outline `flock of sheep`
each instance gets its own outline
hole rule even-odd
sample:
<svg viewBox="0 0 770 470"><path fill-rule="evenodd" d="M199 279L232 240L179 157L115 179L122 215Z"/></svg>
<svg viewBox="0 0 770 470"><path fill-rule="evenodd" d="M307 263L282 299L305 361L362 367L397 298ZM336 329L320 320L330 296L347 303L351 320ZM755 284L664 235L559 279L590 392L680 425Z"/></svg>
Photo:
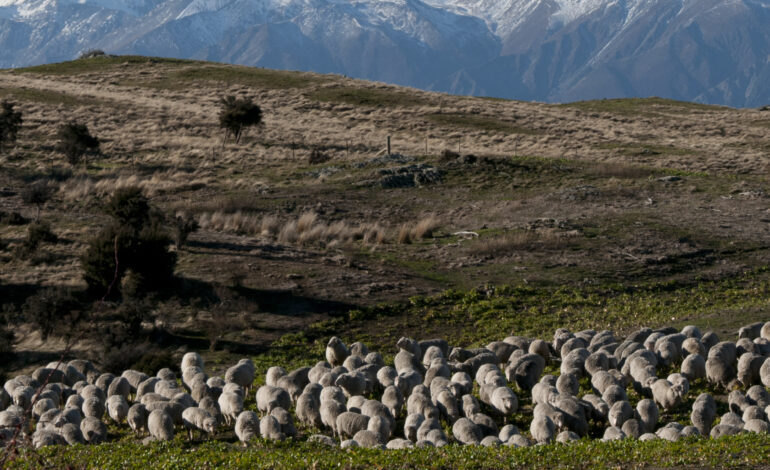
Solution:
<svg viewBox="0 0 770 470"><path fill-rule="evenodd" d="M29 438L34 446L97 443L107 440L105 417L153 440L170 440L179 431L211 437L231 428L244 444L257 437L279 440L299 437L295 421L324 432L307 438L333 446L398 449L414 446L442 446L447 444L528 446L536 443L567 442L588 435L590 421L606 425L602 439L675 439L695 435L716 437L743 432L770 432L770 344L770 322L753 324L740 329L738 341L721 341L713 331L702 334L698 327L641 329L620 341L610 332L556 330L552 343L513 335L478 349L451 348L445 340L417 341L402 337L392 365L387 365L380 354L357 342L347 346L335 336L328 342L325 361L291 371L275 366L267 370L265 384L256 390L256 412L244 409L255 380L255 368L250 359L243 359L220 376L207 377L202 358L196 353L185 353L181 365L181 383L170 369L161 369L154 378L132 369L118 376L99 372L90 361L77 360L36 369L30 376L18 376L6 382L0 394L0 445ZM691 380L704 379L727 392L728 413L718 416L715 396L701 393L691 406L690 425L658 422L663 413L686 406ZM531 395L533 408L528 433L523 434L510 420L519 409L519 393ZM626 393L630 386L643 398L633 405ZM559 364L559 376L544 374L547 364ZM590 389L581 394L580 378L589 377ZM674 368L680 371L660 378L657 371Z"/></svg>

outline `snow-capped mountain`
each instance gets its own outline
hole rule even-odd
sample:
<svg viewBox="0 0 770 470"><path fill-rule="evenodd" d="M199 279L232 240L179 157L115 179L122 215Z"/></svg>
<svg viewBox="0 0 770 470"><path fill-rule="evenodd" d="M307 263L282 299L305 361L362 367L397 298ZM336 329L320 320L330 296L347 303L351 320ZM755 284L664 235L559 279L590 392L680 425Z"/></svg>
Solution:
<svg viewBox="0 0 770 470"><path fill-rule="evenodd" d="M276 68L329 72L449 92L551 101L628 96L658 96L740 106L756 106L770 103L770 0L169 0L0 0L0 67L13 67L72 59L86 49L96 48L119 54L136 54L203 59Z"/></svg>

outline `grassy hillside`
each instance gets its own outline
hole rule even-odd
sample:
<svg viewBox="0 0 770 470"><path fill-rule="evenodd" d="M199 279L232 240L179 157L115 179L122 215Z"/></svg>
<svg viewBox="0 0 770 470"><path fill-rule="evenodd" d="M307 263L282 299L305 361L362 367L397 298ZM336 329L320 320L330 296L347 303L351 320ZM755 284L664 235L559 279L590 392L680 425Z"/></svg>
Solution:
<svg viewBox="0 0 770 470"><path fill-rule="evenodd" d="M361 342L389 356L399 336L444 337L456 345L482 345L514 333L549 339L557 327L611 329L621 334L639 326L697 325L730 338L741 324L769 319L770 215L767 208L770 112L718 107L653 98L583 102L552 105L445 95L327 75L276 71L201 62L123 56L95 58L0 72L0 98L16 102L25 119L16 144L0 148L0 297L13 322L13 354L0 367L6 377L58 359L71 341L68 357L86 357L102 364L141 368L176 367L185 350L201 351L212 374L220 372L245 354L254 358L261 374L271 365L292 366L317 362L330 335ZM93 235L109 221L103 205L117 187L139 185L170 223L178 214L193 217L201 226L177 252L174 285L148 298L99 301L85 297L80 259ZM116 467L156 458L161 449L170 469L201 458L225 466L269 465L279 460L298 467L316 457L320 468L353 461L359 466L393 466L402 457L364 452L326 454L312 447L270 446L268 456L223 444L152 446L136 449L133 438L117 433L122 442L90 449L46 450L40 455L51 463ZM698 444L701 453L682 453L679 445L582 443L575 451L593 465L620 466L643 462L653 465L752 465L768 459L747 449L768 444L763 437L744 437ZM26 321L24 303L47 288L67 288L92 315L87 323L45 339ZM479 468L505 465L571 465L570 453L555 446L500 452L463 449L439 459L431 449L411 452L403 458L417 466L477 460ZM253 98L263 109L264 125L248 130L239 144L226 140L217 122L221 99L228 95ZM56 149L58 125L71 119L85 124L102 141L100 154L73 165ZM38 208L23 201L24 190L40 179L55 187L51 200L41 206L41 216L58 238L29 253L21 250ZM141 312L138 339L123 348L104 333L132 312ZM385 154L389 136L393 154Z"/></svg>

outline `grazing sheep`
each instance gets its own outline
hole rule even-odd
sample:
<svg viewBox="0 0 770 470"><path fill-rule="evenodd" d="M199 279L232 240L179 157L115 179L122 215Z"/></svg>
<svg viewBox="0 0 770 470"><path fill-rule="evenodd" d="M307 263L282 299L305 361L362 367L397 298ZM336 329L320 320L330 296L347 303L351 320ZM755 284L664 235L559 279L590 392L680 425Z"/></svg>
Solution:
<svg viewBox="0 0 770 470"><path fill-rule="evenodd" d="M553 421L547 416L543 414L539 414L534 416L530 426L530 433L537 443L550 443L554 438L556 427Z"/></svg>
<svg viewBox="0 0 770 470"><path fill-rule="evenodd" d="M327 344L326 351L326 361L333 366L337 366L341 365L350 353L346 345L336 336L331 338Z"/></svg>
<svg viewBox="0 0 770 470"><path fill-rule="evenodd" d="M683 384L679 383L673 384L665 379L659 379L653 383L651 387L653 394L653 398L664 410L668 411L673 409L681 403L686 392Z"/></svg>
<svg viewBox="0 0 770 470"><path fill-rule="evenodd" d="M749 402L762 408L767 408L770 404L770 394L763 386L759 385L755 385L750 387L746 393L746 397Z"/></svg>
<svg viewBox="0 0 770 470"><path fill-rule="evenodd" d="M502 443L506 443L510 440L512 436L520 434L519 429L515 425L509 424L503 427L499 432L498 437Z"/></svg>
<svg viewBox="0 0 770 470"><path fill-rule="evenodd" d="M357 432L353 437L353 441L357 442L360 447L369 448L384 448L384 444L381 440L380 436L375 432L371 431L367 429L364 429Z"/></svg>
<svg viewBox="0 0 770 470"><path fill-rule="evenodd" d="M129 369L125 371L120 375L128 381L131 388L131 393L135 393L137 388L139 384L150 377L139 371Z"/></svg>
<svg viewBox="0 0 770 470"><path fill-rule="evenodd" d="M460 418L460 411L457 399L453 393L447 388L445 388L438 393L434 401L437 408L441 416L445 417L449 423L453 423ZM501 397L501 405L504 404Z"/></svg>
<svg viewBox="0 0 770 470"><path fill-rule="evenodd" d="M240 413L239 414L236 420L234 431L239 440L246 447L250 441L260 436L261 423L255 412L246 410Z"/></svg>
<svg viewBox="0 0 770 470"><path fill-rule="evenodd" d="M397 438L390 441L386 443L386 449L391 450L405 449L415 447L412 441L405 439Z"/></svg>
<svg viewBox="0 0 770 470"><path fill-rule="evenodd" d="M760 382L760 370L766 360L766 358L757 354L749 352L746 352L739 357L737 368L737 378L744 386L748 387L757 383Z"/></svg>
<svg viewBox="0 0 770 470"><path fill-rule="evenodd" d="M753 405L746 408L742 416L742 420L746 423L753 419L757 419L767 421L767 416L764 410L756 405Z"/></svg>
<svg viewBox="0 0 770 470"><path fill-rule="evenodd" d="M238 394L230 392L223 392L218 399L218 404L227 426L230 426L233 420L237 419L238 415L243 411L243 397Z"/></svg>
<svg viewBox="0 0 770 470"><path fill-rule="evenodd" d="M324 426L331 428L334 435L338 435L337 418L343 413L347 411L345 405L338 401L334 400L321 400L321 408L320 406L321 419Z"/></svg>
<svg viewBox="0 0 770 470"><path fill-rule="evenodd" d="M109 397L115 395L119 395L127 400L131 392L131 387L127 379L123 377L117 377L109 384L106 395Z"/></svg>
<svg viewBox="0 0 770 470"><path fill-rule="evenodd" d="M728 394L728 404L731 411L738 414L742 414L745 409L752 405L744 393L739 390L734 390Z"/></svg>
<svg viewBox="0 0 770 470"><path fill-rule="evenodd" d="M297 437L297 431L292 417L290 413L286 410L282 408L274 408L269 414L276 419L280 426L281 432L284 436L289 437Z"/></svg>
<svg viewBox="0 0 770 470"><path fill-rule="evenodd" d="M262 413L270 413L273 409L278 407L286 409L290 409L291 405L291 399L287 391L281 388L268 385L263 385L257 391L256 396L257 408Z"/></svg>
<svg viewBox="0 0 770 470"><path fill-rule="evenodd" d="M694 380L704 378L706 377L706 360L698 353L691 353L683 361L680 369L683 376L687 377L690 380Z"/></svg>
<svg viewBox="0 0 770 470"><path fill-rule="evenodd" d="M386 387L383 393L381 400L384 405L388 407L393 417L397 417L399 416L404 405L404 397L400 390L395 385L391 385Z"/></svg>
<svg viewBox="0 0 770 470"><path fill-rule="evenodd" d="M91 396L84 400L82 407L82 412L85 417L93 417L99 419L101 419L105 412L104 402L100 399L94 396Z"/></svg>
<svg viewBox="0 0 770 470"><path fill-rule="evenodd" d="M135 395L135 400L137 401L141 400L142 396L149 393L155 393L155 387L157 383L161 381L161 379L157 377L151 377L140 383L137 387Z"/></svg>
<svg viewBox="0 0 770 470"><path fill-rule="evenodd" d="M602 398L607 404L611 408L615 403L623 401L629 401L625 390L621 387L617 385L609 385L602 394Z"/></svg>
<svg viewBox="0 0 770 470"><path fill-rule="evenodd" d="M347 436L351 438L359 431L367 428L370 417L357 413L347 411L342 413L337 417L336 424L336 431L340 438Z"/></svg>
<svg viewBox="0 0 770 470"><path fill-rule="evenodd" d="M634 417L633 409L627 400L622 400L620 401L616 401L610 408L608 415L608 420L611 426L620 428L624 422Z"/></svg>
<svg viewBox="0 0 770 470"><path fill-rule="evenodd" d="M712 439L716 439L724 436L735 435L740 433L743 429L743 425L739 426L735 426L728 424L724 424L720 423L712 428L709 435Z"/></svg>
<svg viewBox="0 0 770 470"><path fill-rule="evenodd" d="M644 432L649 433L653 432L658 421L659 415L659 410L653 399L643 399L638 402L636 409L637 414L643 426Z"/></svg>
<svg viewBox="0 0 770 470"><path fill-rule="evenodd" d="M452 431L453 437L458 441L466 445L476 445L480 443L483 437L481 429L472 421L467 418L460 418L453 424Z"/></svg>
<svg viewBox="0 0 770 470"><path fill-rule="evenodd" d="M493 435L499 435L499 430L494 420L489 416L483 413L474 413L469 419L475 423L481 430L482 436Z"/></svg>
<svg viewBox="0 0 770 470"><path fill-rule="evenodd" d="M147 423L149 432L152 437L158 440L170 441L174 436L174 421L171 415L166 410L160 409L156 409L149 412Z"/></svg>
<svg viewBox="0 0 770 470"><path fill-rule="evenodd" d="M768 357L763 363L760 369L760 379L762 384L766 387L770 387L770 357Z"/></svg>
<svg viewBox="0 0 770 470"><path fill-rule="evenodd" d="M626 436L634 439L638 439L642 434L644 434L643 430L644 426L639 419L629 419L622 424L621 430Z"/></svg>
<svg viewBox="0 0 770 470"><path fill-rule="evenodd" d="M215 432L217 424L216 419L209 414L206 410L196 407L191 407L184 410L182 416L183 425L188 431L188 439L193 440L193 431L197 429L204 432L210 436Z"/></svg>
<svg viewBox="0 0 770 470"><path fill-rule="evenodd" d="M705 346L701 343L699 339L693 337L689 337L683 341L682 346L682 351L683 355L698 354L705 358L707 353Z"/></svg>
<svg viewBox="0 0 770 470"><path fill-rule="evenodd" d="M720 385L727 388L731 380L736 377L736 370L734 366L736 359L737 350L734 343L726 342L720 342L709 349L708 356L706 363L706 374L709 382Z"/></svg>
<svg viewBox="0 0 770 470"><path fill-rule="evenodd" d="M579 383L578 379L575 375L567 373L569 374L562 374L557 378L556 387L560 394L570 395L573 396L577 396L579 389Z"/></svg>
<svg viewBox="0 0 770 470"><path fill-rule="evenodd" d="M255 370L253 362L249 359L241 359L237 364L227 369L224 378L226 383L228 382L235 383L244 388L247 395L255 377Z"/></svg>
<svg viewBox="0 0 770 470"><path fill-rule="evenodd" d="M757 433L770 433L770 424L766 420L758 419L752 419L745 422L743 430L750 432Z"/></svg>
<svg viewBox="0 0 770 470"><path fill-rule="evenodd" d="M511 414L518 410L518 398L514 392L508 387L497 387L492 394L491 405L497 413L507 418Z"/></svg>
<svg viewBox="0 0 770 470"><path fill-rule="evenodd" d="M107 435L107 429L105 423L94 417L86 417L81 421L80 428L82 435L87 442L91 444L97 444L106 441Z"/></svg>
<svg viewBox="0 0 770 470"><path fill-rule="evenodd" d="M414 413L408 415L405 421L404 426L404 434L406 438L412 442L417 442L417 434L418 430L422 424L425 420L425 418L422 414L418 413Z"/></svg>
<svg viewBox="0 0 770 470"><path fill-rule="evenodd" d="M623 431L619 428L615 426L609 426L605 431L602 438L602 441L608 441L621 440L627 437Z"/></svg>
<svg viewBox="0 0 770 470"><path fill-rule="evenodd" d="M367 427L368 430L374 432L379 436L379 440L384 443L389 439L392 434L394 422L392 424L386 417L378 416L372 416L369 420Z"/></svg>
<svg viewBox="0 0 770 470"><path fill-rule="evenodd" d="M741 415L734 412L728 412L720 417L720 424L725 424L733 426L740 428L745 424L742 419Z"/></svg>
<svg viewBox="0 0 770 470"><path fill-rule="evenodd" d="M119 424L126 418L128 414L129 406L125 398L122 394L116 394L108 397L106 404L108 414L112 420Z"/></svg>
<svg viewBox="0 0 770 470"><path fill-rule="evenodd" d="M313 394L314 393L303 392L296 401L296 414L299 421L306 425L321 428L323 424L320 411L320 399Z"/></svg>
<svg viewBox="0 0 770 470"><path fill-rule="evenodd" d="M592 394L586 394L581 399L586 406L590 414L591 419L598 421L606 421L609 411L609 407L605 401L599 396Z"/></svg>
<svg viewBox="0 0 770 470"><path fill-rule="evenodd" d="M505 370L505 375L508 382L515 382L520 389L528 391L532 389L543 373L545 366L545 359L541 356L537 354L526 354L511 359Z"/></svg>
<svg viewBox="0 0 770 470"><path fill-rule="evenodd" d="M148 412L145 406L139 402L130 407L127 413L126 419L133 432L138 434L147 431L147 424Z"/></svg>
<svg viewBox="0 0 770 470"><path fill-rule="evenodd" d="M86 442L85 438L79 426L72 423L65 423L61 428L59 432L68 445L85 444Z"/></svg>
<svg viewBox="0 0 770 470"><path fill-rule="evenodd" d="M484 447L496 447L502 445L502 441L496 436L486 436L481 440L480 445Z"/></svg>
<svg viewBox="0 0 770 470"><path fill-rule="evenodd" d="M366 379L361 373L355 372L350 372L338 376L334 383L338 387L343 390L346 396L362 395L366 390Z"/></svg>
<svg viewBox="0 0 770 470"><path fill-rule="evenodd" d="M588 423L585 416L585 409L574 396L563 395L553 402L553 406L562 413L564 425L571 430L581 436L585 436L588 432Z"/></svg>

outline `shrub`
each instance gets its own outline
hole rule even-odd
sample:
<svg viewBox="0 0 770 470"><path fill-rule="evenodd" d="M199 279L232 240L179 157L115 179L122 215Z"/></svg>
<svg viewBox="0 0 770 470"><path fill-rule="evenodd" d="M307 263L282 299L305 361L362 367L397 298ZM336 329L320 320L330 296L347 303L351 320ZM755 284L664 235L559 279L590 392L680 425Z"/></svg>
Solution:
<svg viewBox="0 0 770 470"><path fill-rule="evenodd" d="M40 330L43 339L47 339L55 330L62 336L68 336L76 330L76 326L85 317L79 303L68 289L57 287L55 288L45 288L26 299L23 309L24 318Z"/></svg>
<svg viewBox="0 0 770 470"><path fill-rule="evenodd" d="M199 229L199 225L196 219L190 215L177 215L174 220L173 231L173 236L175 244L178 249L185 245L190 234L198 230Z"/></svg>
<svg viewBox="0 0 770 470"><path fill-rule="evenodd" d="M4 212L0 210L0 222L9 225L13 225L17 226L26 224L29 221L19 213L14 211L9 213Z"/></svg>
<svg viewBox="0 0 770 470"><path fill-rule="evenodd" d="M121 281L128 269L133 272L129 290L131 295L164 287L172 280L176 259L176 254L167 250L171 240L163 225L163 220L158 213L152 211L140 189L136 188L123 188L115 192L106 207L106 212L113 216L113 221L92 239L82 259L84 277L92 294L117 294L123 285Z"/></svg>
<svg viewBox="0 0 770 470"><path fill-rule="evenodd" d="M219 119L220 127L226 130L225 139L230 134L234 135L236 143L239 143L243 130L248 127L260 125L262 121L262 112L260 107L249 98L243 99L238 99L232 95L226 97L221 100L221 104L222 108L219 115Z"/></svg>
<svg viewBox="0 0 770 470"><path fill-rule="evenodd" d="M22 201L27 204L34 204L37 208L36 220L39 220L41 206L50 200L56 189L56 187L46 180L38 180L24 187L21 193Z"/></svg>
<svg viewBox="0 0 770 470"><path fill-rule="evenodd" d="M314 148L311 152L309 156L309 164L313 165L318 164L324 163L330 160L330 157L325 153L319 150Z"/></svg>
<svg viewBox="0 0 770 470"><path fill-rule="evenodd" d="M71 121L60 126L57 132L57 136L59 140L57 147L59 151L63 153L71 164L76 165L86 153L98 150L99 146L99 141L97 137L92 136L86 125Z"/></svg>
<svg viewBox="0 0 770 470"><path fill-rule="evenodd" d="M15 104L5 100L0 103L0 147L6 144L15 142L19 131L23 122L22 113L14 109Z"/></svg>

